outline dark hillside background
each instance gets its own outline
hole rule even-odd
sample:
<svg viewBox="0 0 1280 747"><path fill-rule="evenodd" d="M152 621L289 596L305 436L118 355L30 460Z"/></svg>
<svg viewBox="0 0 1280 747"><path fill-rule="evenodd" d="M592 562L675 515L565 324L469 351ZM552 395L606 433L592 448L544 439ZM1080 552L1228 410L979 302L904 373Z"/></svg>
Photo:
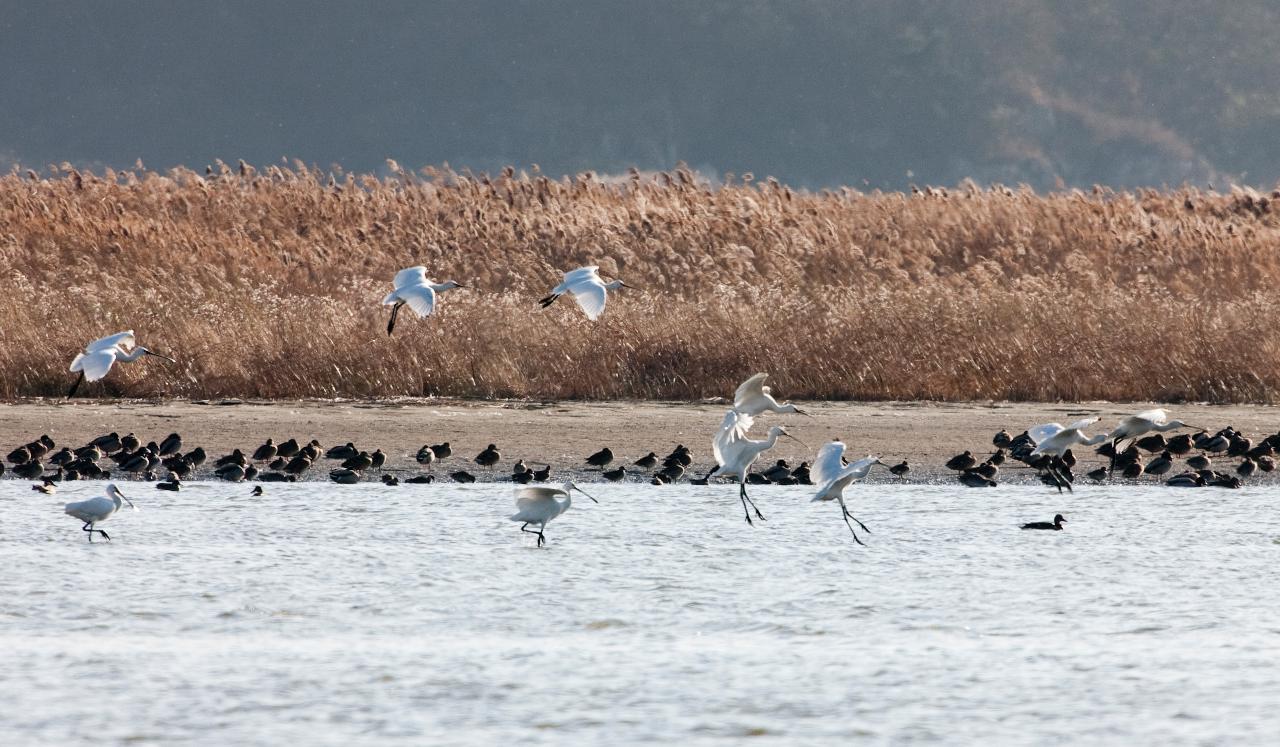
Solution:
<svg viewBox="0 0 1280 747"><path fill-rule="evenodd" d="M1232 181L1270 187L1280 178L1280 10L1261 0L1219 4L1146 0L1059 3L1046 0L739 2L325 2L5 2L0 13L0 166L70 162L77 166L201 167L217 158L269 165L285 156L330 169L377 170L391 157L408 166L443 163L480 170L539 163L546 173L667 169L680 160L709 175L752 172L809 188L840 184L900 189L911 183L1025 182L1039 189L1105 183L1115 187Z"/></svg>

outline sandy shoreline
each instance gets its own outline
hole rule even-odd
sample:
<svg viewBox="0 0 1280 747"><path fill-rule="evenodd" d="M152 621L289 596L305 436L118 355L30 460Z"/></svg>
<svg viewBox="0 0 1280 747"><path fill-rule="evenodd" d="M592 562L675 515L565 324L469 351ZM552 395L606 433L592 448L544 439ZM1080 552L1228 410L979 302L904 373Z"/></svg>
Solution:
<svg viewBox="0 0 1280 747"><path fill-rule="evenodd" d="M390 456L385 469L403 477L423 471L413 458L420 445L450 441L455 456L434 468L437 475L464 468L482 479L506 479L515 460L552 465L556 473L581 472L585 456L607 445L618 455L614 465L631 462L652 450L663 456L679 442L692 448L698 473L711 464L710 440L728 405L721 403L624 402L488 402L447 400L242 402L235 404L182 401L35 401L0 403L0 459L13 448L48 432L60 445L80 445L105 432L136 433L143 441L158 440L175 431L183 435L186 449L200 444L214 457L237 448L250 452L267 438L318 439L325 447L350 441L369 452L379 447ZM765 415L758 419L753 435L760 438L770 424L784 424L810 448L785 439L761 460L784 458L794 464L811 459L817 448L833 437L846 441L852 454L876 453L887 461L910 460L914 480L942 480L951 474L941 466L952 455L967 449L982 457L992 451L991 436L1002 427L1016 433L1034 424L1100 415L1108 428L1121 416L1154 406L1149 404L1085 403L975 403L883 402L879 403L800 403L813 417ZM1214 406L1198 404L1168 407L1175 417L1212 430L1231 425L1253 437L1280 431L1280 409L1268 406ZM470 461L489 443L497 444L504 458L491 474ZM321 461L306 477L323 480L336 462ZM1026 471L1005 469L1001 481L1018 482L1030 479ZM884 472L877 479L893 479Z"/></svg>

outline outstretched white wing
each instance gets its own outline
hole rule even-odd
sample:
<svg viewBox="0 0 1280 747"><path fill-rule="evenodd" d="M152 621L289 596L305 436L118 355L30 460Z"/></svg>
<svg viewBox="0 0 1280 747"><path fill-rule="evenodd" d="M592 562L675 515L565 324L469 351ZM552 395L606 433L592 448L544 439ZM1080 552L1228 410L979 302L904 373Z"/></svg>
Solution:
<svg viewBox="0 0 1280 747"><path fill-rule="evenodd" d="M423 266L415 266L401 270L395 275L393 283L393 288L400 289L407 286L429 284L426 274L426 268Z"/></svg>
<svg viewBox="0 0 1280 747"><path fill-rule="evenodd" d="M563 281L564 285L571 285L578 281L598 278L598 266L585 266L565 273Z"/></svg>
<svg viewBox="0 0 1280 747"><path fill-rule="evenodd" d="M86 380L92 382L102 379L109 371L115 361L117 349L113 347L77 355L71 365L69 370L73 372L83 372Z"/></svg>
<svg viewBox="0 0 1280 747"><path fill-rule="evenodd" d="M844 468L843 457L845 450L845 444L839 441L833 441L820 448L811 469L811 479L817 486L823 486L835 479Z"/></svg>
<svg viewBox="0 0 1280 747"><path fill-rule="evenodd" d="M522 486L515 489L515 502L518 509L539 505L548 502L555 502L557 498L566 496L566 492L559 488Z"/></svg>
<svg viewBox="0 0 1280 747"><path fill-rule="evenodd" d="M730 409L724 417L717 433L713 440L713 454L719 466L725 466L735 453L734 445L745 440L753 421L751 416Z"/></svg>
<svg viewBox="0 0 1280 747"><path fill-rule="evenodd" d="M436 292L428 285L414 285L398 288L393 295L405 303L420 316L427 317L433 312L436 301Z"/></svg>
<svg viewBox="0 0 1280 747"><path fill-rule="evenodd" d="M1067 427L1068 430L1074 430L1083 431L1101 419L1098 416L1077 421Z"/></svg>
<svg viewBox="0 0 1280 747"><path fill-rule="evenodd" d="M128 330L90 342L85 349L87 353L95 352L119 346L123 350L127 350L135 345L135 338L133 330Z"/></svg>
<svg viewBox="0 0 1280 747"><path fill-rule="evenodd" d="M739 410L748 411L755 409L753 405L764 397L768 390L764 385L768 373L757 373L749 378L740 385L735 392L734 399L734 408Z"/></svg>
<svg viewBox="0 0 1280 747"><path fill-rule="evenodd" d="M1146 420L1157 425L1162 425L1166 423L1168 419L1168 414L1167 410L1160 408L1150 410L1137 413L1134 417L1138 419Z"/></svg>
<svg viewBox="0 0 1280 747"><path fill-rule="evenodd" d="M1065 429L1061 424L1055 422L1046 424L1038 425L1028 429L1028 435L1037 446Z"/></svg>
<svg viewBox="0 0 1280 747"><path fill-rule="evenodd" d="M602 281L597 276L586 279L581 279L569 285L569 290L588 318L595 322L605 309L607 291Z"/></svg>

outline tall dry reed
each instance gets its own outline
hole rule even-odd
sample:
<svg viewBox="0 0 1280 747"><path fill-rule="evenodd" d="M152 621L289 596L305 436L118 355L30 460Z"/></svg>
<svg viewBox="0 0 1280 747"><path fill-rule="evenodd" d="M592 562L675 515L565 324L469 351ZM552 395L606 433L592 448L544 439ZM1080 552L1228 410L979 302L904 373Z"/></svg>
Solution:
<svg viewBox="0 0 1280 747"><path fill-rule="evenodd" d="M850 189L809 194L747 176L713 188L685 170L609 181L588 175L559 179L510 171L493 177L430 169L380 178L321 172L299 164L258 169L220 165L210 173L133 171L90 174L54 166L44 175L14 172L0 180L0 397L59 396L71 380L65 366L85 340L126 328L181 362L173 367L151 360L121 367L86 393L99 395L297 397L427 395L552 398L699 398L726 394L749 372L769 370L788 397L875 399L1115 399L1275 401L1280 390L1280 352L1269 322L1280 295L1280 231L1271 196L1238 189L1226 194L1190 189L1118 193L1103 189L1044 195L998 187L865 194ZM445 295L431 320L406 317L388 340L380 300L395 269L419 263L470 288ZM603 320L592 325L567 303L540 312L535 304L563 271L590 262L642 289L613 295Z"/></svg>

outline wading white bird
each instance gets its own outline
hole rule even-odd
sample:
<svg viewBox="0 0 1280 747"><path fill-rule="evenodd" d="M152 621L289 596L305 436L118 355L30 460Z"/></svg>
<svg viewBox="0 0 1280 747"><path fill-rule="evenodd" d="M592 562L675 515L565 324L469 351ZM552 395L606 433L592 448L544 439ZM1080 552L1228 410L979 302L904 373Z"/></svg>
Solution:
<svg viewBox="0 0 1280 747"><path fill-rule="evenodd" d="M84 352L77 355L71 364L69 370L80 374L68 392L68 397L73 396L84 381L94 382L104 378L116 361L131 362L145 355L155 356L171 362L175 362L172 358L155 352L141 346L135 346L135 337L132 329L99 339L88 344Z"/></svg>
<svg viewBox="0 0 1280 747"><path fill-rule="evenodd" d="M1027 430L1028 435L1036 445L1030 456L1046 455L1051 458L1045 469L1054 480L1060 492L1064 486L1071 492L1071 483L1060 471L1059 464L1066 451L1075 445L1092 446L1107 440L1107 434L1098 434L1090 438L1083 431L1101 419L1097 417L1079 420L1066 427L1055 422L1035 426Z"/></svg>
<svg viewBox="0 0 1280 747"><path fill-rule="evenodd" d="M421 317L429 316L434 310L437 294L464 286L452 280L437 284L428 279L425 266L414 266L399 271L395 276L393 282L394 290L383 299L383 305L392 305L392 311L387 327L388 336L392 334L400 309L406 304Z"/></svg>
<svg viewBox="0 0 1280 747"><path fill-rule="evenodd" d="M873 465L882 463L878 457L870 456L846 465L843 458L846 446L837 439L820 448L811 470L811 480L820 488L811 502L837 500L841 508L842 516L856 543L864 544L857 536L848 520L852 519L869 534L870 530L848 511L843 496L844 490L853 482L866 476Z"/></svg>
<svg viewBox="0 0 1280 747"><path fill-rule="evenodd" d="M519 487L515 489L517 513L509 517L511 521L522 522L521 531L538 535L537 544L540 548L545 542L543 533L548 522L556 518L568 510L572 504L571 491L576 490L586 496L594 502L599 503L596 499L583 491L572 482L566 482L561 488L545 487ZM527 530L529 524L539 525L538 531Z"/></svg>
<svg viewBox="0 0 1280 747"><path fill-rule="evenodd" d="M752 416L730 409L726 414L713 440L713 452L718 465L706 476L736 477L739 483L739 493L747 523L752 524L748 503L758 519L766 520L746 492L746 474L752 463L764 452L774 447L780 437L786 436L804 445L781 426L771 427L765 440L751 440L747 435L753 421Z"/></svg>
<svg viewBox="0 0 1280 747"><path fill-rule="evenodd" d="M757 373L742 383L737 389L735 393L733 409L737 411L753 417L765 412L808 414L793 404L787 403L779 404L772 395L770 387L764 386L764 381L768 377L768 373Z"/></svg>
<svg viewBox="0 0 1280 747"><path fill-rule="evenodd" d="M95 528L96 524L107 520L123 506L122 502L126 502L136 511L136 506L126 497L121 493L115 484L109 484L106 491L108 496L100 496L77 502L67 503L64 509L65 513L79 520L85 522L82 528L88 535L88 539L92 543L92 534L96 531L109 541L110 537L105 531Z"/></svg>
<svg viewBox="0 0 1280 747"><path fill-rule="evenodd" d="M563 281L553 289L550 294L539 301L542 308L547 308L565 293L571 293L588 318L593 321L597 320L604 311L606 303L607 291L616 290L623 287L632 288L621 280L616 280L606 283L598 275L598 266L586 266L565 273Z"/></svg>

